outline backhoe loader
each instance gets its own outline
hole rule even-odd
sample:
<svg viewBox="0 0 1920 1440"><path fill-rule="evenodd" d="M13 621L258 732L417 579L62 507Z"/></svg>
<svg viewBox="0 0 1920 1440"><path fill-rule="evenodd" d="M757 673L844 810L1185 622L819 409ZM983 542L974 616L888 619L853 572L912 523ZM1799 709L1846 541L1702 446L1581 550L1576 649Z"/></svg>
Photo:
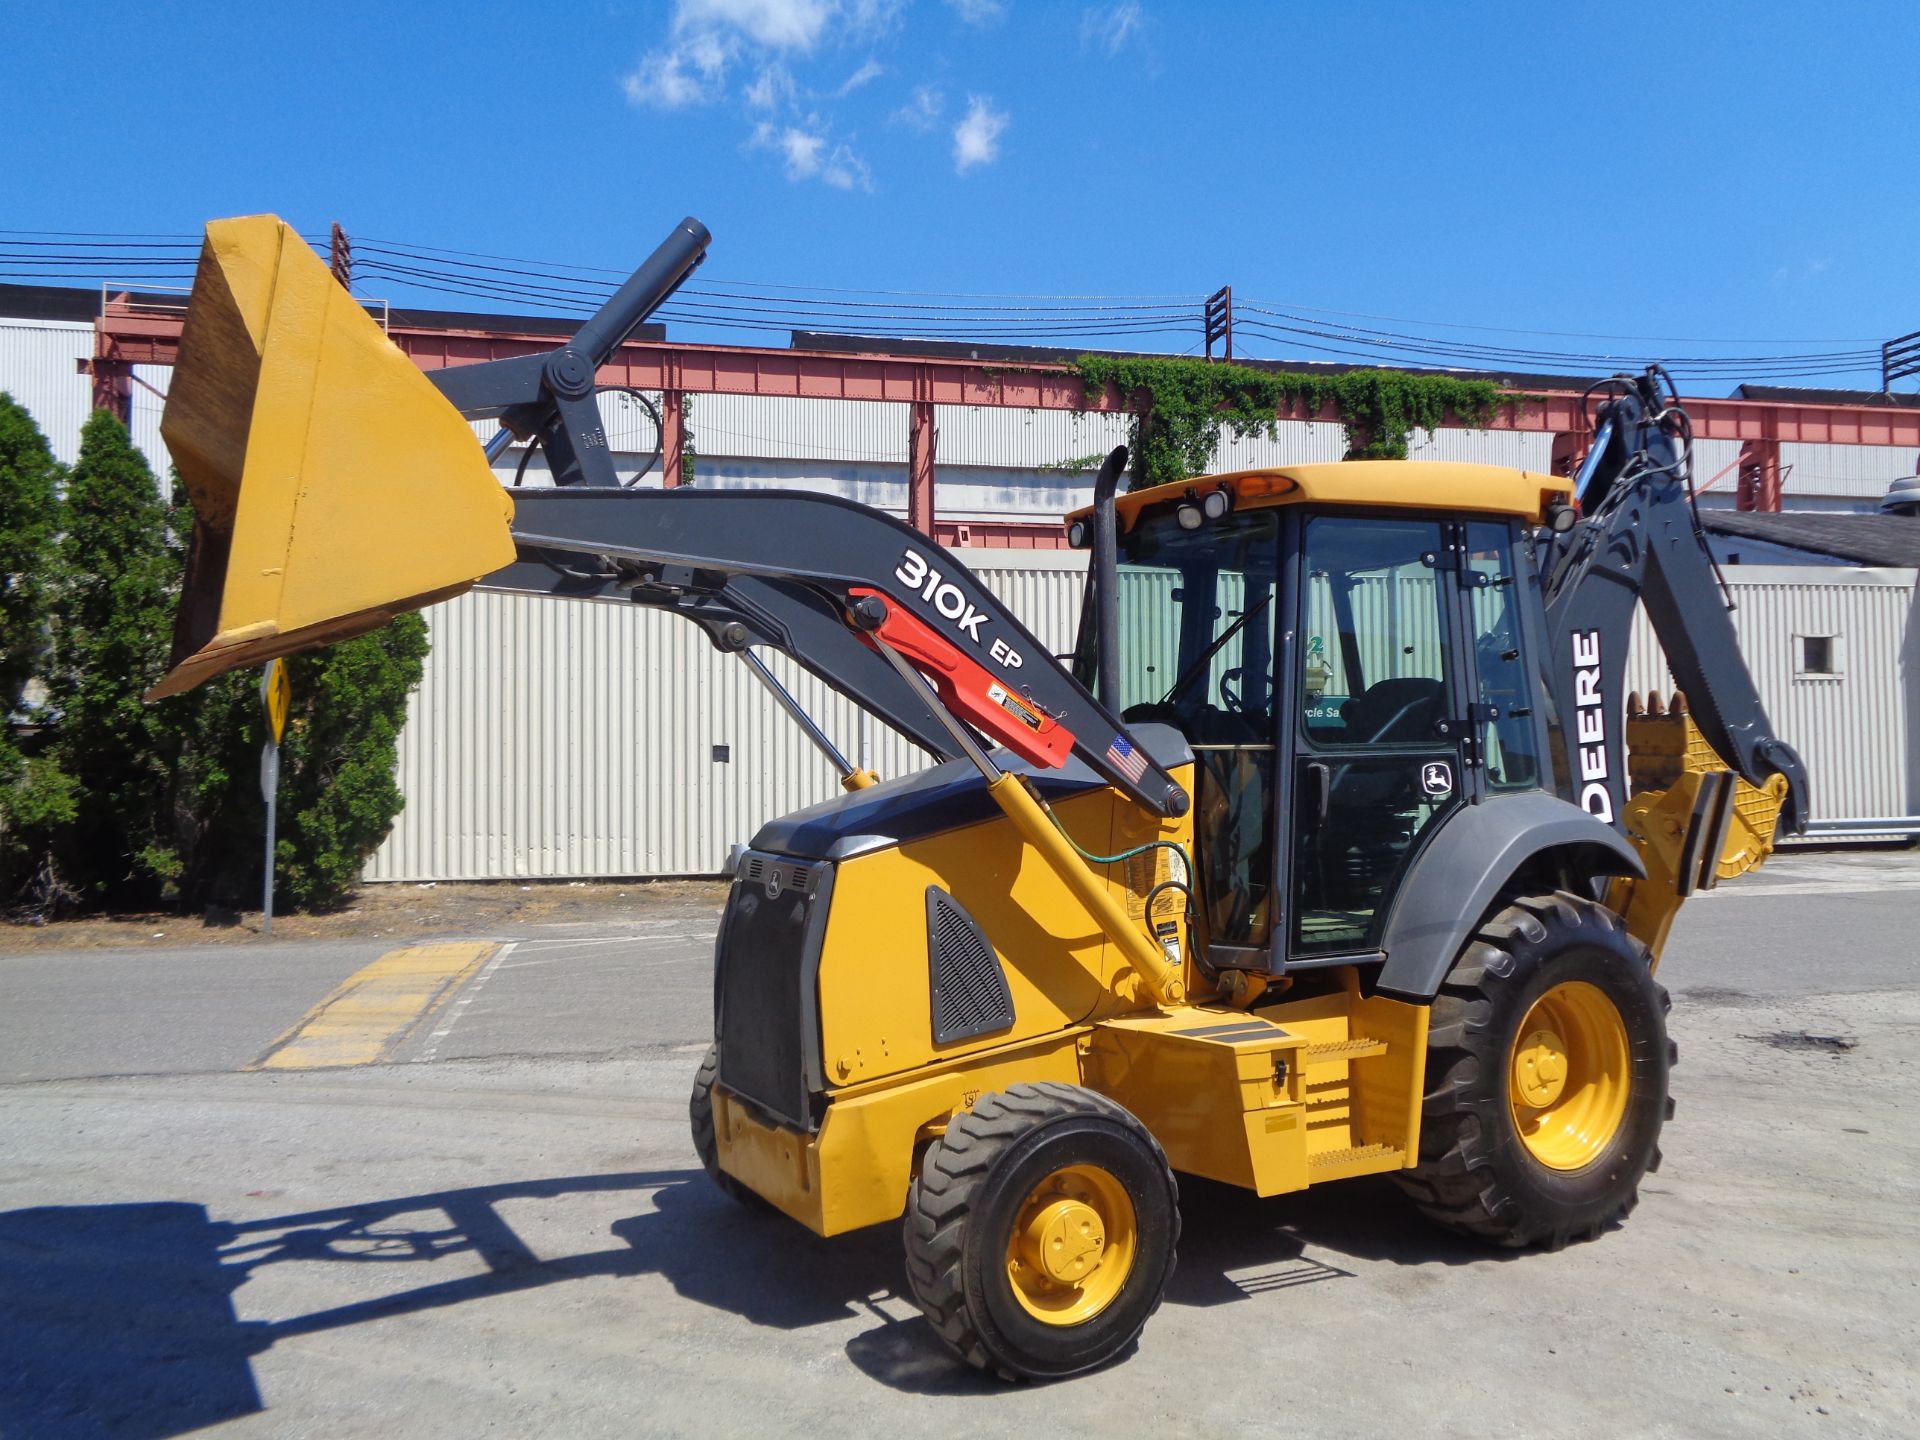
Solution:
<svg viewBox="0 0 1920 1440"><path fill-rule="evenodd" d="M1669 1112L1666 998L1654 970L1683 897L1760 860L1807 816L1803 766L1771 729L1742 660L1690 502L1687 418L1658 369L1597 387L1592 450L1571 479L1479 465L1371 461L1255 469L1118 494L1126 452L1110 455L1067 539L1091 552L1079 644L1066 668L951 553L888 515L820 494L627 488L616 477L595 401L596 371L705 256L708 232L686 220L572 341L548 354L421 373L398 353L288 226L264 215L209 225L163 429L198 514L173 668L152 694L362 631L472 587L671 610L755 667L838 768L845 793L765 825L737 855L716 950L714 1038L689 1102L694 1148L721 1191L825 1235L901 1223L910 1289L940 1336L967 1363L1012 1379L1068 1376L1132 1346L1163 1294L1180 1229L1176 1175L1202 1176L1270 1197L1352 1177L1387 1174L1434 1220L1500 1246L1553 1247L1600 1234L1631 1210ZM1710 759L1637 796L1629 789L1623 684L1629 622L1645 605ZM930 766L880 782L847 762L755 655L780 651L921 746ZM553 487L504 490L488 464L516 439L544 448ZM484 446L468 422L500 422Z"/></svg>

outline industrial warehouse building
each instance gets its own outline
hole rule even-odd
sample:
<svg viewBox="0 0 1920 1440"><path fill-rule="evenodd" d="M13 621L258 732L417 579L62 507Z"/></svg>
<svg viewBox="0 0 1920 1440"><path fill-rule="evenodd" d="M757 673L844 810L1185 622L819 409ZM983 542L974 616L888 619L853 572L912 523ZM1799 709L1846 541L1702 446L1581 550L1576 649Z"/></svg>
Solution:
<svg viewBox="0 0 1920 1440"><path fill-rule="evenodd" d="M475 593L428 611L434 647L401 744L400 781L408 805L366 872L372 881L711 875L763 820L830 796L838 787L830 768L737 658L718 654L694 627L642 608ZM1920 833L1920 627L1915 623L1920 518L1878 513L1891 482L1915 474L1916 450L1886 444L1778 444L1778 516L1735 510L1741 442L1711 438L1697 443L1694 467L1716 552L1725 564L1743 651L1778 731L1804 754L1814 780L1814 818L1832 834ZM939 468L935 528L1053 651L1071 647L1084 583L1085 554L1056 547L1060 516L1089 499L1088 461L1125 438L1124 416L939 403L930 406ZM699 486L815 489L909 516L911 403L697 393L685 421ZM0 386L32 411L61 460L71 462L91 403L99 292L0 286ZM919 751L775 655L768 662L844 751L888 776L925 763ZM1417 437L1412 457L1551 470L1554 436L1541 431L1444 429ZM1346 445L1342 426L1325 421L1281 420L1275 437L1223 439L1213 470L1339 460ZM125 403L136 442L164 474L158 420L170 369L130 365ZM1642 624L1628 683L1641 692L1670 688L1657 648ZM1879 397L1819 392L1749 390L1746 398L1848 405ZM440 316L438 324L553 331L555 322ZM628 445L646 450L657 437L639 412ZM515 449L495 469L512 484L522 456ZM545 483L537 458L521 479Z"/></svg>

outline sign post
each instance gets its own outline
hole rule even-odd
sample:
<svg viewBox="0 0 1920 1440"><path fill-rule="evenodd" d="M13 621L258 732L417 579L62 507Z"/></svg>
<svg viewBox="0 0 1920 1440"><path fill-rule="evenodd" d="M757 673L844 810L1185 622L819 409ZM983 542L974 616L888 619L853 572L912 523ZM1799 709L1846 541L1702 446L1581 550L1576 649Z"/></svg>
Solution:
<svg viewBox="0 0 1920 1440"><path fill-rule="evenodd" d="M265 849L263 912L263 934L270 936L272 927L279 767L279 749L290 705L290 679L284 662L276 657L264 669L260 693L268 725L268 737L262 753L260 779L263 798L266 804Z"/></svg>

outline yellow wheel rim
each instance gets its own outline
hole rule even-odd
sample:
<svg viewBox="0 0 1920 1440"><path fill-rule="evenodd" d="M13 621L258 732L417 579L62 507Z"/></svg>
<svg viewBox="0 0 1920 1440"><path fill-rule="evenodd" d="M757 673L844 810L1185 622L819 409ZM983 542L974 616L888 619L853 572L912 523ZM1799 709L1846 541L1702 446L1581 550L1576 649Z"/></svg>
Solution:
<svg viewBox="0 0 1920 1440"><path fill-rule="evenodd" d="M1586 982L1572 981L1557 985L1538 998L1519 1024L1512 1045L1509 1069L1509 1101L1516 1132L1528 1152L1545 1167L1565 1172L1580 1169L1600 1158L1614 1140L1623 1121L1631 1088L1630 1048L1626 1028L1617 1008L1602 990Z"/></svg>
<svg viewBox="0 0 1920 1440"><path fill-rule="evenodd" d="M1123 1289L1139 1251L1135 1209L1123 1185L1112 1174L1094 1165L1072 1165L1052 1172L1030 1191L1017 1212L1006 1245L1006 1266L1014 1297L1028 1313L1045 1324L1067 1326L1086 1322L1104 1310Z"/></svg>

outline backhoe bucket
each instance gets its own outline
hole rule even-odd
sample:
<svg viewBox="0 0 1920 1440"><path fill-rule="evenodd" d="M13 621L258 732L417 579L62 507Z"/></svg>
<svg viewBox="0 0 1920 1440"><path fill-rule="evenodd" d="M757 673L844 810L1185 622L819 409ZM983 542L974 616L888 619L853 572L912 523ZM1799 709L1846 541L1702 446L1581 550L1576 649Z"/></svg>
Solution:
<svg viewBox="0 0 1920 1440"><path fill-rule="evenodd" d="M194 506L195 522L175 629L172 667L146 698L175 694L221 673L364 633L405 612L451 597L514 559L511 499L495 478L468 422L391 342L292 229L272 215L211 222L201 254L161 430Z"/></svg>

